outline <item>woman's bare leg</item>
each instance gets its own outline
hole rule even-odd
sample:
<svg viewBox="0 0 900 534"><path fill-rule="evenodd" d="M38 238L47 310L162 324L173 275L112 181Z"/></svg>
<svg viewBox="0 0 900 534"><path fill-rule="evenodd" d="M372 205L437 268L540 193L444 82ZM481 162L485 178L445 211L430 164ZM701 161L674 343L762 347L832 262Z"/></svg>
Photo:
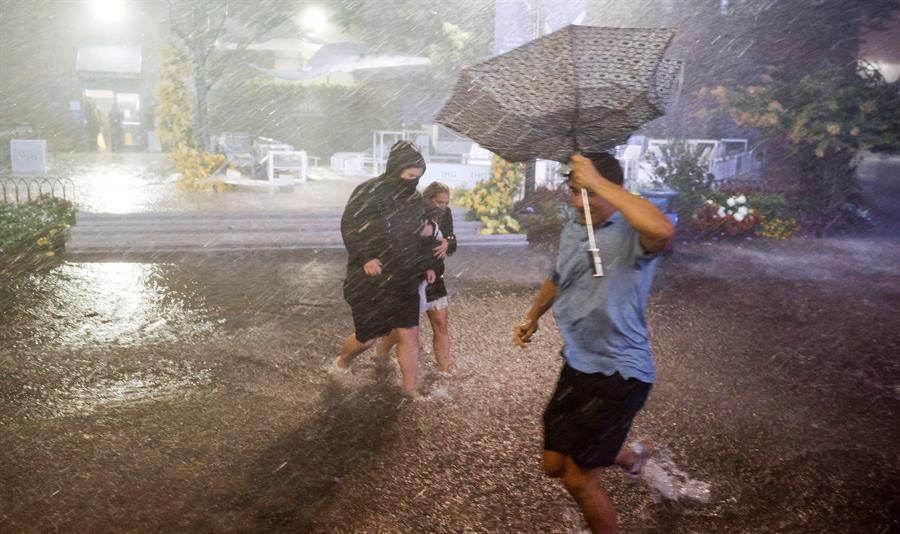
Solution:
<svg viewBox="0 0 900 534"><path fill-rule="evenodd" d="M376 347L376 358L386 358L389 356L391 350L398 342L398 338L395 330L391 330L389 334L380 339Z"/></svg>
<svg viewBox="0 0 900 534"><path fill-rule="evenodd" d="M433 349L436 357L438 369L443 372L450 372L450 346L448 320L448 308L435 310L428 310L427 312L433 331Z"/></svg>

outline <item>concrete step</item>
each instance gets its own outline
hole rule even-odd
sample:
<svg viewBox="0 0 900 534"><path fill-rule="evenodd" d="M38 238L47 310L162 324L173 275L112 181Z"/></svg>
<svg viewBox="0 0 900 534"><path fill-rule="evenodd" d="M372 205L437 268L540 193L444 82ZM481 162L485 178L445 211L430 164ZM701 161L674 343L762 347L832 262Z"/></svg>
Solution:
<svg viewBox="0 0 900 534"><path fill-rule="evenodd" d="M258 250L328 248L344 248L340 233L340 214L332 212L326 213L307 212L245 213L215 213L211 214L181 213L98 214L82 212L78 214L77 223L69 232L65 250L72 254L191 251ZM519 234L497 235L482 235L477 233L482 226L478 221L461 221L454 226L460 246L522 246L527 244L525 236Z"/></svg>
<svg viewBox="0 0 900 534"><path fill-rule="evenodd" d="M237 231L233 232L181 233L126 234L120 233L72 233L67 242L67 249L76 245L93 246L122 246L137 243L155 243L159 244L172 243L184 244L214 242L247 243L275 243L334 242L342 244L341 233L334 231L311 231L273 232ZM457 236L460 246L481 243L516 243L525 241L525 236L520 234L492 235L469 234Z"/></svg>
<svg viewBox="0 0 900 534"><path fill-rule="evenodd" d="M123 221L119 223L107 222L96 224L90 222L81 221L72 228L73 233L175 233L193 232L197 233L235 231L291 231L314 230L331 230L340 231L340 220L208 220L204 219L191 221L179 220L149 221L138 223ZM475 233L483 226L479 223L467 223L453 226L456 234Z"/></svg>
<svg viewBox="0 0 900 534"><path fill-rule="evenodd" d="M312 227L325 226L340 227L340 214L332 213L309 213L305 214L291 213L256 214L251 213L219 214L182 214L174 213L146 214L95 214L80 212L77 217L76 227L87 229L113 227L117 229L124 228L147 229L159 227L169 230L179 227L212 228L230 227L235 228L292 228L296 226ZM480 221L454 221L454 229L477 229L482 227Z"/></svg>
<svg viewBox="0 0 900 534"><path fill-rule="evenodd" d="M303 249L318 248L344 248L344 244L339 234L314 234L241 232L233 234L209 234L201 236L189 234L142 236L138 239L133 239L126 236L114 237L95 236L72 239L66 242L66 252L73 254L143 252L235 250ZM476 235L459 239L459 247L509 246L525 246L527 242L524 235Z"/></svg>

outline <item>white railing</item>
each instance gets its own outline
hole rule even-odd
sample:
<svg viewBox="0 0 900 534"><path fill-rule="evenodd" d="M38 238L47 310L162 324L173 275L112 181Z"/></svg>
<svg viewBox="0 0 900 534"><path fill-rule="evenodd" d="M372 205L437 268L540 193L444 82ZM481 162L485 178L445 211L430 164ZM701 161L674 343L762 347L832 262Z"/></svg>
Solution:
<svg viewBox="0 0 900 534"><path fill-rule="evenodd" d="M709 172L715 176L717 181L740 179L742 178L751 179L755 178L754 174L761 168L761 162L757 159L754 150L750 151L721 158L714 159L709 162Z"/></svg>
<svg viewBox="0 0 900 534"><path fill-rule="evenodd" d="M758 180L762 163L753 149L748 149L747 139L685 139L685 144L693 150L700 151L700 161L706 168L708 172L714 175L717 182L733 180ZM653 185L656 181L653 160L662 160L661 145L667 144L669 140L659 139L647 139L645 143L628 145L618 151L617 157L622 165L625 176L626 187L635 190ZM736 148L740 152L733 152Z"/></svg>

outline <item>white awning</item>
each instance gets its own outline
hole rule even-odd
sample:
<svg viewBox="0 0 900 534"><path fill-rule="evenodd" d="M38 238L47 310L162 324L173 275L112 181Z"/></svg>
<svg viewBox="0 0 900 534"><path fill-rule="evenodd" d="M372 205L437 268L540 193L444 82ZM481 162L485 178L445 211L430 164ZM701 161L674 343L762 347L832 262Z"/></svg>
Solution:
<svg viewBox="0 0 900 534"><path fill-rule="evenodd" d="M105 73L123 75L140 75L142 68L142 52L140 47L114 46L82 46L77 49L76 70L80 73Z"/></svg>

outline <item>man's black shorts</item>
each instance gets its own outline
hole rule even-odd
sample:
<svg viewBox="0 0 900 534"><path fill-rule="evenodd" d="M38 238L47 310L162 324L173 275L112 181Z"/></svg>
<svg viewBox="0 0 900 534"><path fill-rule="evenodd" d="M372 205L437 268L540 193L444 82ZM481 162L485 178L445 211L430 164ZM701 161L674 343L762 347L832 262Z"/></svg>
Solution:
<svg viewBox="0 0 900 534"><path fill-rule="evenodd" d="M598 373L593 374L580 372L564 364L556 388L544 413L544 449L568 455L581 467L588 469L611 466L627 437L633 420L646 401L652 385L633 378L626 380L619 372L609 376Z"/></svg>

